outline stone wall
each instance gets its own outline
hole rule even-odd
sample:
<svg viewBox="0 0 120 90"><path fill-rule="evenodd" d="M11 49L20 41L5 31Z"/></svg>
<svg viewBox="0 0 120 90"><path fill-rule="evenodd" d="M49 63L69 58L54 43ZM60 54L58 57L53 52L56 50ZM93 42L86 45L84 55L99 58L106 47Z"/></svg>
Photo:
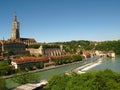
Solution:
<svg viewBox="0 0 120 90"><path fill-rule="evenodd" d="M40 48L36 49L33 48L27 49L30 53L31 55L40 56L38 55L49 56L59 56L63 54L62 50L59 48L42 48L40 45Z"/></svg>
<svg viewBox="0 0 120 90"><path fill-rule="evenodd" d="M25 51L26 45L22 43L16 43L18 42L12 43L13 42L9 43L4 43L4 50L7 51L11 51L15 54L25 54L27 52Z"/></svg>

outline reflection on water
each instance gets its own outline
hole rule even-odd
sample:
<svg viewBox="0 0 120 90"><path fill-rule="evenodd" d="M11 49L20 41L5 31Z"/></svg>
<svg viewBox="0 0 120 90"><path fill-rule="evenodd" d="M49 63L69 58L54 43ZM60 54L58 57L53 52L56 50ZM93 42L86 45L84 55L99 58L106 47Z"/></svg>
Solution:
<svg viewBox="0 0 120 90"><path fill-rule="evenodd" d="M112 63L115 63L115 58L111 58Z"/></svg>

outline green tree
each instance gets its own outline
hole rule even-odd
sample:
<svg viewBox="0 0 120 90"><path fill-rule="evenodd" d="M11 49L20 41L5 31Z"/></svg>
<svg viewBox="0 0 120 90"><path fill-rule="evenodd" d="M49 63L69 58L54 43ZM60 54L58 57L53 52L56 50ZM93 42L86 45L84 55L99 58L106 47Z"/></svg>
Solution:
<svg viewBox="0 0 120 90"><path fill-rule="evenodd" d="M35 66L39 69L45 68L44 67L44 63L41 61L37 63L36 64Z"/></svg>
<svg viewBox="0 0 120 90"><path fill-rule="evenodd" d="M52 59L55 63L55 65L58 65L70 63L75 61L79 61L82 60L82 56L78 55L73 55L75 56L66 56L58 58Z"/></svg>
<svg viewBox="0 0 120 90"><path fill-rule="evenodd" d="M10 67L7 61L1 61L0 64L0 75L8 75L10 71Z"/></svg>
<svg viewBox="0 0 120 90"><path fill-rule="evenodd" d="M11 61L10 56L7 56L6 61L7 59L8 64L11 64Z"/></svg>
<svg viewBox="0 0 120 90"><path fill-rule="evenodd" d="M1 76L0 78L0 90L6 90L6 85L5 81Z"/></svg>
<svg viewBox="0 0 120 90"><path fill-rule="evenodd" d="M76 55L72 56L72 57L74 61L78 61L82 60L82 56L78 55Z"/></svg>
<svg viewBox="0 0 120 90"><path fill-rule="evenodd" d="M8 49L10 50L7 50L9 56L12 55L14 55L14 50Z"/></svg>
<svg viewBox="0 0 120 90"><path fill-rule="evenodd" d="M65 90L66 85L67 83L65 82L69 80L69 77L67 75L63 74L61 75L57 75L52 77L49 81L48 85L46 87L47 90Z"/></svg>
<svg viewBox="0 0 120 90"><path fill-rule="evenodd" d="M74 73L70 75L63 75L65 74L57 75L55 76L50 79L48 85L46 86L46 90L120 90L120 74L112 71L112 70L107 69L103 71L93 72L88 72L84 74L78 74Z"/></svg>
<svg viewBox="0 0 120 90"><path fill-rule="evenodd" d="M28 83L33 82L40 79L40 76L36 75L38 74L25 72L20 72L18 76L18 74L14 76L12 80L17 83L21 84L25 84Z"/></svg>
<svg viewBox="0 0 120 90"><path fill-rule="evenodd" d="M52 59L55 63L55 65L59 65L59 60L57 59Z"/></svg>
<svg viewBox="0 0 120 90"><path fill-rule="evenodd" d="M28 48L33 48L38 49L40 46L40 44L31 44L26 47Z"/></svg>
<svg viewBox="0 0 120 90"><path fill-rule="evenodd" d="M120 44L120 40L116 41L106 41L102 42L95 47L96 50L109 51L111 50L115 52L116 54L120 54L120 47L119 49Z"/></svg>

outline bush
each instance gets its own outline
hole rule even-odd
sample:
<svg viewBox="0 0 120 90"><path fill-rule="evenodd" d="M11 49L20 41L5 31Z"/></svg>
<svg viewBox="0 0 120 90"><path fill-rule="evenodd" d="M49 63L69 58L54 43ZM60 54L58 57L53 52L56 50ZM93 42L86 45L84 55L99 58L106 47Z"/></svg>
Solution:
<svg viewBox="0 0 120 90"><path fill-rule="evenodd" d="M67 56L59 58L53 59L52 59L55 63L57 65L65 64L73 62L82 60L82 56L78 55L73 55L75 56Z"/></svg>
<svg viewBox="0 0 120 90"><path fill-rule="evenodd" d="M12 79L13 81L20 84L24 84L28 83L33 82L40 79L40 78L37 74L33 73L23 72L19 72L18 76L17 73Z"/></svg>
<svg viewBox="0 0 120 90"><path fill-rule="evenodd" d="M4 79L0 77L0 90L6 90L5 80Z"/></svg>
<svg viewBox="0 0 120 90"><path fill-rule="evenodd" d="M112 70L107 69L103 71L93 72L88 72L84 74L78 74L74 73L68 76L68 75L63 74L54 76L50 79L48 84L45 88L47 89L45 90L120 90L120 74L117 73L112 71Z"/></svg>
<svg viewBox="0 0 120 90"><path fill-rule="evenodd" d="M10 71L10 67L7 61L1 61L0 64L0 73L1 77L3 75L8 75Z"/></svg>

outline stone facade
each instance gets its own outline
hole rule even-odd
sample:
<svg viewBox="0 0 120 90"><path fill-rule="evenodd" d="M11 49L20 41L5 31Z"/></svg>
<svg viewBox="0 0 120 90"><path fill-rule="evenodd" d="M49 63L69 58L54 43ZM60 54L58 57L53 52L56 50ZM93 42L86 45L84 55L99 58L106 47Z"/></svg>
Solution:
<svg viewBox="0 0 120 90"><path fill-rule="evenodd" d="M17 17L15 13L14 18L14 20L12 26L12 34L11 38L12 40L19 39L20 39L19 28L19 22L17 21Z"/></svg>
<svg viewBox="0 0 120 90"><path fill-rule="evenodd" d="M30 54L33 55L37 56L42 55L43 55L43 50L40 48L36 49L32 48L26 50L29 51Z"/></svg>
<svg viewBox="0 0 120 90"><path fill-rule="evenodd" d="M26 49L25 44L21 43L14 42L16 43L8 43L4 44L4 50L10 50L15 54L24 54L26 52L25 49L25 47Z"/></svg>
<svg viewBox="0 0 120 90"><path fill-rule="evenodd" d="M38 55L49 56L59 56L63 55L63 51L60 45L60 48L44 48L41 46L37 49L31 48L27 49L30 53L31 55L40 56Z"/></svg>
<svg viewBox="0 0 120 90"><path fill-rule="evenodd" d="M2 52L6 51L9 52L10 51L14 54L23 54L27 53L25 49L26 47L26 45L24 43L16 42L2 41L1 40L1 45L0 46L2 47L0 47L2 50L1 49Z"/></svg>
<svg viewBox="0 0 120 90"><path fill-rule="evenodd" d="M58 48L52 48L48 49L45 49L43 53L45 54L43 55L50 56L58 56L62 55L62 51Z"/></svg>
<svg viewBox="0 0 120 90"><path fill-rule="evenodd" d="M20 41L27 45L34 44L36 43L35 39L31 38L20 38Z"/></svg>

